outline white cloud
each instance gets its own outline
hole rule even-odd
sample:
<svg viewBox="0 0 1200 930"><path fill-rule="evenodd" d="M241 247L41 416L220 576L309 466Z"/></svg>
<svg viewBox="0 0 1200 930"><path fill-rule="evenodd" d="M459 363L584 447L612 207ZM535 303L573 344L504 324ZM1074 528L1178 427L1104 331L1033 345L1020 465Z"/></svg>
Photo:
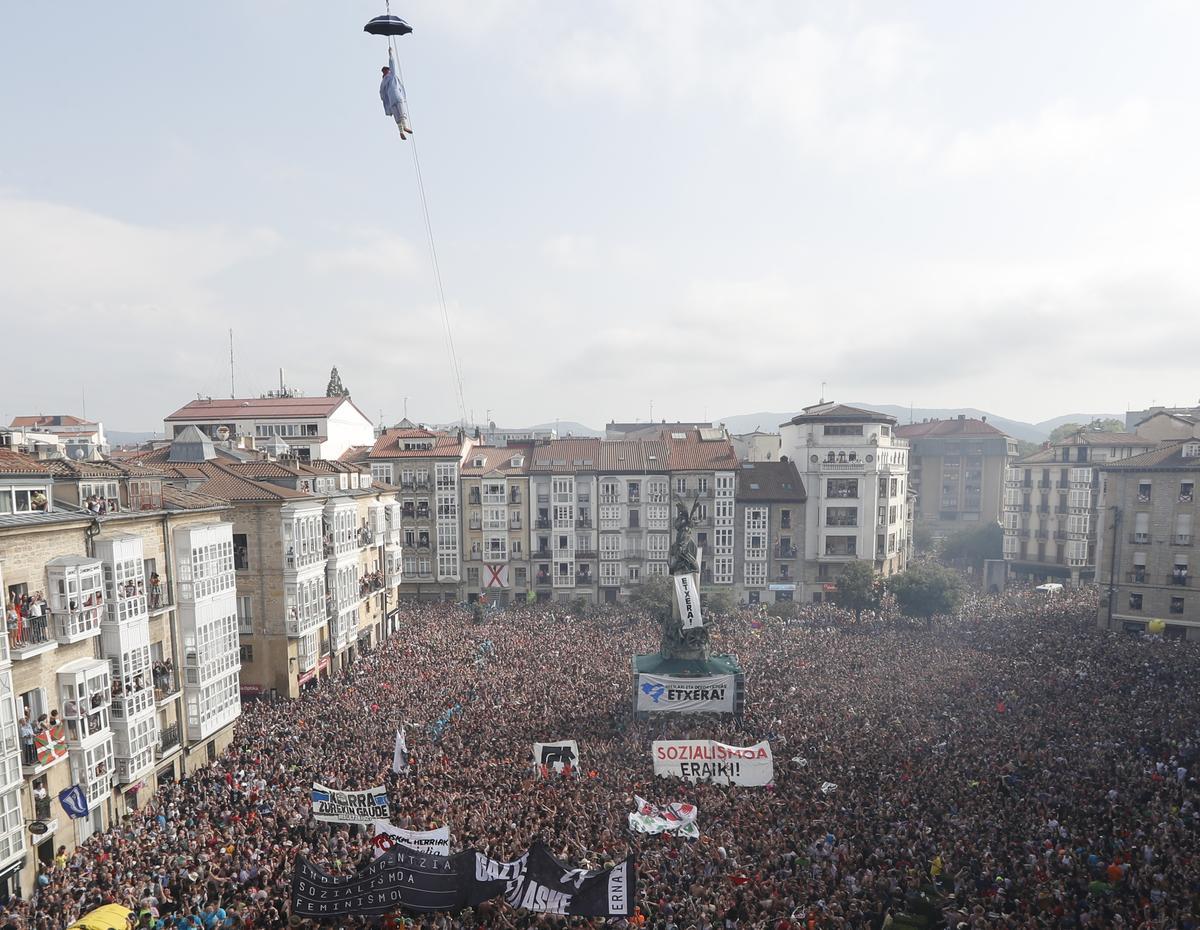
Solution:
<svg viewBox="0 0 1200 930"><path fill-rule="evenodd" d="M1011 119L977 130L959 132L950 139L942 154L942 165L953 175L976 175L1000 171L1043 173L1067 168L1086 169L1097 161L1109 161L1116 151L1136 140L1152 121L1152 108L1144 101L1134 99L1106 111L1083 113L1072 101L1060 101L1044 108L1030 119Z"/></svg>
<svg viewBox="0 0 1200 930"><path fill-rule="evenodd" d="M317 251L310 257L310 267L319 274L362 273L387 277L406 278L411 277L421 262L413 246L403 237L376 232L357 233L353 238L359 240L355 244Z"/></svg>

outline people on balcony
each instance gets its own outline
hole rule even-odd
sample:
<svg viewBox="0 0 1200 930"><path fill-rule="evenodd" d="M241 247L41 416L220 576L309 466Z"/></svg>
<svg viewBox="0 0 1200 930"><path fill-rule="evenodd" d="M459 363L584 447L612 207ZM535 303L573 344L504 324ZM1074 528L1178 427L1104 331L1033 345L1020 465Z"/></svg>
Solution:
<svg viewBox="0 0 1200 930"><path fill-rule="evenodd" d="M43 643L48 640L48 627L47 606L42 592L38 591L31 595L27 594L11 598L6 605L5 615L10 647Z"/></svg>
<svg viewBox="0 0 1200 930"><path fill-rule="evenodd" d="M150 588L149 605L152 610L162 606L162 586L160 577L157 572L152 572L149 581Z"/></svg>
<svg viewBox="0 0 1200 930"><path fill-rule="evenodd" d="M19 720L19 735L21 746L23 764L29 766L34 765L36 760L34 741L35 732L27 714Z"/></svg>

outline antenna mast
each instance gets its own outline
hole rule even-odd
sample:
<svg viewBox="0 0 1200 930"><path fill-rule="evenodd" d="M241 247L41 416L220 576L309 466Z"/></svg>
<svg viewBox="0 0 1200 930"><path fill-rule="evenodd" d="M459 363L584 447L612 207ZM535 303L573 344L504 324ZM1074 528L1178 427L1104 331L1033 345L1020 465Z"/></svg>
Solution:
<svg viewBox="0 0 1200 930"><path fill-rule="evenodd" d="M235 383L234 350L233 331L231 327L229 330L229 352L230 374L230 399L236 398Z"/></svg>

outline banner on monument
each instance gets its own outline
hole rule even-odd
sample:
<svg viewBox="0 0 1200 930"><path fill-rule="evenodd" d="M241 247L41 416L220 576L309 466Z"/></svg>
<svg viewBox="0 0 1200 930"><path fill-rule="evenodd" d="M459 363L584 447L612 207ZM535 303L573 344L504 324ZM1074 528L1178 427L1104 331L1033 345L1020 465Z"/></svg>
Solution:
<svg viewBox="0 0 1200 930"><path fill-rule="evenodd" d="M689 803L674 803L667 805L654 805L639 796L633 795L638 809L627 816L631 831L648 834L656 834L670 832L687 839L698 839L700 834L696 821L698 813L697 807Z"/></svg>
<svg viewBox="0 0 1200 930"><path fill-rule="evenodd" d="M318 783L313 782L311 798L314 818L321 821L349 823L370 823L376 820L386 820L391 816L386 789L382 787L371 788L363 791L339 791Z"/></svg>
<svg viewBox="0 0 1200 930"><path fill-rule="evenodd" d="M686 630L704 626L701 611L699 577L699 573L675 575L672 576L674 583L676 600L682 628Z"/></svg>
<svg viewBox="0 0 1200 930"><path fill-rule="evenodd" d="M427 855L450 856L450 833L448 825L429 831L411 831L396 826L388 821L377 820L372 822L375 833L372 843L375 849L375 858L382 856L394 845L398 844Z"/></svg>
<svg viewBox="0 0 1200 930"><path fill-rule="evenodd" d="M561 775L567 767L573 772L578 769L579 754L577 742L573 740L566 740L550 743L533 743L533 760L535 771L547 774L552 771Z"/></svg>
<svg viewBox="0 0 1200 930"><path fill-rule="evenodd" d="M641 673L637 677L637 698L636 711L641 712L711 713L733 713L735 709L736 683L734 675L691 677L664 676Z"/></svg>
<svg viewBox="0 0 1200 930"><path fill-rule="evenodd" d="M575 916L624 917L632 913L636 887L636 867L632 856L606 870L578 870L558 861L544 844L538 843L515 862L498 862L472 849L449 857L424 855L397 844L352 877L334 876L300 856L296 861L292 881L292 913L302 917L326 918L387 913L398 910L414 912L453 912L501 896L511 905L534 912Z"/></svg>
<svg viewBox="0 0 1200 930"><path fill-rule="evenodd" d="M657 740L652 743L652 754L655 776L674 777L690 781L707 781L718 784L733 784L751 786L763 786L773 782L773 759L769 742L764 740L747 747L736 747L709 740Z"/></svg>

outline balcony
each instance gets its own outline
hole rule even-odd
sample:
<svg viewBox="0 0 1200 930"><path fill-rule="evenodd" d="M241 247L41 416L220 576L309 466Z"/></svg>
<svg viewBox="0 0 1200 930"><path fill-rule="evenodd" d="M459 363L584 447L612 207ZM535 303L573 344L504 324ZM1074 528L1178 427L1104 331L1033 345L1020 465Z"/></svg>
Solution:
<svg viewBox="0 0 1200 930"><path fill-rule="evenodd" d="M1167 576L1167 580L1170 585L1179 586L1190 587L1190 577L1186 571L1177 571L1172 572Z"/></svg>
<svg viewBox="0 0 1200 930"><path fill-rule="evenodd" d="M419 506L416 508L415 519L420 520L430 520L430 511L428 507L421 507Z"/></svg>
<svg viewBox="0 0 1200 930"><path fill-rule="evenodd" d="M156 664L152 672L155 702L160 704L173 698L180 692L178 678L173 669L163 664Z"/></svg>
<svg viewBox="0 0 1200 930"><path fill-rule="evenodd" d="M1128 542L1132 544L1149 544L1151 538L1149 533L1135 532L1130 534L1129 533Z"/></svg>
<svg viewBox="0 0 1200 930"><path fill-rule="evenodd" d="M577 572L575 577L577 585L589 585L593 583L595 577L588 573Z"/></svg>
<svg viewBox="0 0 1200 930"><path fill-rule="evenodd" d="M1049 532L1045 530L1037 530L1035 533L1035 539L1038 540L1044 541L1049 539Z"/></svg>
<svg viewBox="0 0 1200 930"><path fill-rule="evenodd" d="M518 514L510 515L509 528L511 530L521 530L523 525L521 519Z"/></svg>
<svg viewBox="0 0 1200 930"><path fill-rule="evenodd" d="M468 504L479 505L481 504L481 496L478 490L471 490L468 496Z"/></svg>
<svg viewBox="0 0 1200 930"><path fill-rule="evenodd" d="M161 730L158 744L157 755L160 759L180 745L180 727L178 722L174 722Z"/></svg>
<svg viewBox="0 0 1200 930"><path fill-rule="evenodd" d="M47 617L37 618L25 618L20 621L16 628L8 632L8 642L12 661L28 658L57 647L57 640L50 636Z"/></svg>
<svg viewBox="0 0 1200 930"><path fill-rule="evenodd" d="M548 573L539 572L535 577L535 586L551 586L551 579Z"/></svg>
<svg viewBox="0 0 1200 930"><path fill-rule="evenodd" d="M576 528L591 528L593 524L590 517L581 517L576 519L575 524Z"/></svg>
<svg viewBox="0 0 1200 930"><path fill-rule="evenodd" d="M1172 545L1179 546L1192 546L1192 534L1175 534L1172 538Z"/></svg>
<svg viewBox="0 0 1200 930"><path fill-rule="evenodd" d="M482 520L479 518L470 518L468 522L468 528L472 530L480 530L482 527Z"/></svg>
<svg viewBox="0 0 1200 930"><path fill-rule="evenodd" d="M1193 503L1193 492L1189 490L1186 491L1181 491L1178 497L1178 502L1183 503Z"/></svg>
<svg viewBox="0 0 1200 930"><path fill-rule="evenodd" d="M775 544L772 548L772 556L778 559L794 559L798 557L798 551L796 547L791 545L785 546L781 544Z"/></svg>
<svg viewBox="0 0 1200 930"><path fill-rule="evenodd" d="M69 609L61 611L52 611L55 629L55 635L59 642L66 644L76 642L99 635L103 614L103 604L98 603L79 609Z"/></svg>
<svg viewBox="0 0 1200 930"><path fill-rule="evenodd" d="M827 518L824 526L831 527L848 527L852 528L858 526L857 515L846 517L839 517L831 519Z"/></svg>
<svg viewBox="0 0 1200 930"><path fill-rule="evenodd" d="M617 504L621 502L619 494L615 493L599 493L599 504Z"/></svg>
<svg viewBox="0 0 1200 930"><path fill-rule="evenodd" d="M153 613L168 609L173 604L170 586L161 582L157 584L151 583L147 585L147 608L149 612Z"/></svg>
<svg viewBox="0 0 1200 930"><path fill-rule="evenodd" d="M376 534L370 529L366 527L362 527L357 532L357 542L359 548L366 548L375 544L375 540Z"/></svg>
<svg viewBox="0 0 1200 930"><path fill-rule="evenodd" d="M402 519L413 519L415 515L415 508L410 506L404 506L401 511Z"/></svg>
<svg viewBox="0 0 1200 930"><path fill-rule="evenodd" d="M535 522L535 527L538 529L549 529L551 526L551 520L547 517L538 517Z"/></svg>
<svg viewBox="0 0 1200 930"><path fill-rule="evenodd" d="M49 796L39 798L35 796L34 803L34 812L36 820L46 821L51 819L51 800Z"/></svg>
<svg viewBox="0 0 1200 930"><path fill-rule="evenodd" d="M1138 570L1127 572L1125 578L1127 582L1137 584L1144 584L1148 583L1148 575L1144 569L1142 570Z"/></svg>
<svg viewBox="0 0 1200 930"><path fill-rule="evenodd" d="M140 714L154 706L154 689L146 684L138 687L132 685L122 690L118 681L114 685L111 706L111 716L114 721L126 721Z"/></svg>
<svg viewBox="0 0 1200 930"><path fill-rule="evenodd" d="M538 548L532 552L532 558L543 559L549 560L553 555L552 549L544 548Z"/></svg>

